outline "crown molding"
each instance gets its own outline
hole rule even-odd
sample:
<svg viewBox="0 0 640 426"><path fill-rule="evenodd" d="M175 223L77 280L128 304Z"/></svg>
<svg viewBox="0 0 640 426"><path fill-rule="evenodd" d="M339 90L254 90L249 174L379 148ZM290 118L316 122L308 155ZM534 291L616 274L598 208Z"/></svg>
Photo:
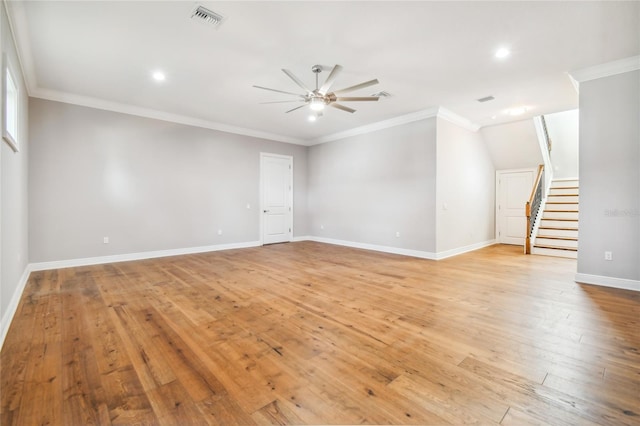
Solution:
<svg viewBox="0 0 640 426"><path fill-rule="evenodd" d="M441 106L438 111L437 116L461 127L473 132L477 132L481 127L481 126Z"/></svg>
<svg viewBox="0 0 640 426"><path fill-rule="evenodd" d="M442 107L434 107L404 115L362 126L314 139L309 141L309 145L315 145L369 133L401 125L429 118L439 117L446 120L461 127L474 132L478 131L481 126L473 122Z"/></svg>
<svg viewBox="0 0 640 426"><path fill-rule="evenodd" d="M425 119L429 118L436 117L438 113L438 107L427 109L404 115L358 127L340 132L317 138L309 141L309 145L315 145L338 140L350 137L369 133Z"/></svg>
<svg viewBox="0 0 640 426"><path fill-rule="evenodd" d="M633 71L640 69L640 56L633 56L630 57L597 65L569 72L570 77L575 80L578 84L584 82L597 79Z"/></svg>
<svg viewBox="0 0 640 426"><path fill-rule="evenodd" d="M55 101L110 111L159 120L236 134L258 138L300 145L308 145L305 140L246 128L238 127L182 115L121 103L109 101L97 98L73 94L46 89L38 88L32 92L32 97Z"/></svg>

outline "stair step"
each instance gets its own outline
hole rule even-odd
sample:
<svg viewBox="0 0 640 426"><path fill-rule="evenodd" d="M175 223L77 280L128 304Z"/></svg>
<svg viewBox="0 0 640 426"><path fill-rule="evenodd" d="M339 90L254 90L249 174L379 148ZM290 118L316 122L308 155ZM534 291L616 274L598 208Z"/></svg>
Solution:
<svg viewBox="0 0 640 426"><path fill-rule="evenodd" d="M547 202L545 206L545 211L556 211L554 212L563 211L569 211L571 212L578 211L580 205L576 202Z"/></svg>
<svg viewBox="0 0 640 426"><path fill-rule="evenodd" d="M578 221L578 211L563 211L544 210L542 218L544 220L573 220Z"/></svg>
<svg viewBox="0 0 640 426"><path fill-rule="evenodd" d="M579 203L579 195L575 194L559 194L555 195L549 194L547 196L547 204L554 203Z"/></svg>
<svg viewBox="0 0 640 426"><path fill-rule="evenodd" d="M546 235L538 235L536 239L536 241L539 239L564 240L569 241L578 241L577 237L562 236L552 235L548 235L544 234Z"/></svg>
<svg viewBox="0 0 640 426"><path fill-rule="evenodd" d="M578 188L550 188L548 194L549 195L555 195L553 196L562 195L573 195L578 196L579 192Z"/></svg>
<svg viewBox="0 0 640 426"><path fill-rule="evenodd" d="M540 248L558 250L573 251L577 252L577 247L564 247L549 245L537 244L533 247Z"/></svg>
<svg viewBox="0 0 640 426"><path fill-rule="evenodd" d="M572 228L578 229L578 220L574 219L546 219L542 218L540 225L540 227Z"/></svg>
<svg viewBox="0 0 640 426"><path fill-rule="evenodd" d="M574 238L578 238L578 228L558 228L540 227L538 237L559 237Z"/></svg>
<svg viewBox="0 0 640 426"><path fill-rule="evenodd" d="M555 237L550 238L538 236L535 240L535 246L540 247L549 248L553 248L567 250L577 250L578 244L577 238L573 239L559 239Z"/></svg>
<svg viewBox="0 0 640 426"><path fill-rule="evenodd" d="M551 249L547 248L533 247L532 250L532 254L537 255L541 255L557 257L566 258L577 259L577 251Z"/></svg>

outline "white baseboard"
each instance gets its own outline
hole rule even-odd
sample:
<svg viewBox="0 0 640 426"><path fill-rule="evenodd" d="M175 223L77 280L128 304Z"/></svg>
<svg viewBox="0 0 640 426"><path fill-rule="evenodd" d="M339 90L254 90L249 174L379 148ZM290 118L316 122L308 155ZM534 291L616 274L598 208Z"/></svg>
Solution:
<svg viewBox="0 0 640 426"><path fill-rule="evenodd" d="M8 306L2 317L0 325L0 349L1 349L13 318L17 310L21 298L31 272L30 265L27 265L20 279Z"/></svg>
<svg viewBox="0 0 640 426"><path fill-rule="evenodd" d="M587 274L577 273L575 276L575 282L581 283L629 290L640 291L640 280L634 280Z"/></svg>
<svg viewBox="0 0 640 426"><path fill-rule="evenodd" d="M476 250L496 244L496 240L494 239L465 246L437 253L392 247L342 240L312 236L301 236L293 239L294 242L299 241L312 241L370 250L415 257L432 260L439 260Z"/></svg>
<svg viewBox="0 0 640 426"><path fill-rule="evenodd" d="M469 252L476 250L496 244L496 239L491 239L493 240L489 240L482 242L476 243L469 245L436 253L436 260L439 260Z"/></svg>
<svg viewBox="0 0 640 426"><path fill-rule="evenodd" d="M436 254L431 252L422 251L386 246L355 242L314 236L305 237L307 241L312 241L343 246L362 249L409 256L432 260L436 260Z"/></svg>
<svg viewBox="0 0 640 426"><path fill-rule="evenodd" d="M261 241L251 241L249 242L235 243L185 248L134 253L95 257L46 262L32 263L30 266L32 271L36 271L102 264L109 263L147 259L172 256L182 255L243 248L256 247L261 245Z"/></svg>

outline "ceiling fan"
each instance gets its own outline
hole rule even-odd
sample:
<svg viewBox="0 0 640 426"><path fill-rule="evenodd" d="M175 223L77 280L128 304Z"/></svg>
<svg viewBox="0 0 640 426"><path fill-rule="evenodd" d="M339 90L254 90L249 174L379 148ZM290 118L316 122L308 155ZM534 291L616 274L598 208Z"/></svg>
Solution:
<svg viewBox="0 0 640 426"><path fill-rule="evenodd" d="M353 114L356 110L336 102L371 101L378 101L379 97L375 96L347 97L341 95L380 83L375 79L342 89L329 92L330 88L343 67L336 64L331 71L322 86L318 88L318 80L319 74L324 68L320 65L314 65L311 70L315 74L316 86L314 90L310 89L290 71L286 69L281 70L296 83L301 88L305 91L304 95L255 85L253 87L280 93L292 95L298 97L297 99L280 101L264 102L264 104L276 103L303 102L305 103L285 112L288 113L307 106L319 116L326 106L330 106Z"/></svg>

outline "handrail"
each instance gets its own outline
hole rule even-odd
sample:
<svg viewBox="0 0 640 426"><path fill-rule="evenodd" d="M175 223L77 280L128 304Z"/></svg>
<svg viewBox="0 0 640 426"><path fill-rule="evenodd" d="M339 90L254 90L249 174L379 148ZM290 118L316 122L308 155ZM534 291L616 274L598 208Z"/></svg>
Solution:
<svg viewBox="0 0 640 426"><path fill-rule="evenodd" d="M528 202L526 202L525 211L527 219L527 231L525 241L525 254L531 254L531 239L536 217L537 217L543 196L544 178L544 165L539 165L537 176Z"/></svg>
<svg viewBox="0 0 640 426"><path fill-rule="evenodd" d="M552 142L549 136L545 118L542 114L540 117L544 133L544 135L548 152L550 153L552 149Z"/></svg>

